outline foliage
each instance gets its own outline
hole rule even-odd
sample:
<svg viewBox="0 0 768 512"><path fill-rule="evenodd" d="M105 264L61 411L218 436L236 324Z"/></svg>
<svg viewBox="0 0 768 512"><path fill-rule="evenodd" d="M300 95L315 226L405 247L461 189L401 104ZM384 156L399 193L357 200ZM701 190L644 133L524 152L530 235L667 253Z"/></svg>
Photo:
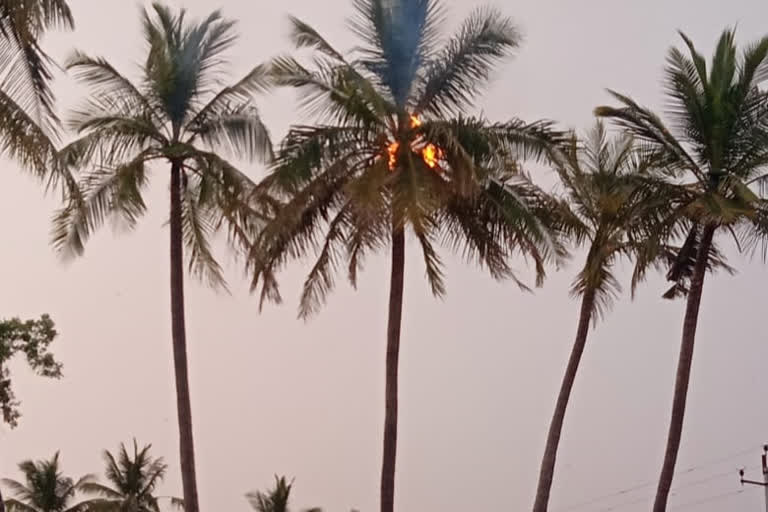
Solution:
<svg viewBox="0 0 768 512"><path fill-rule="evenodd" d="M348 58L332 47L315 29L292 17L292 39L296 47L315 50L309 68L293 57L283 56L273 62L273 81L278 85L298 89L304 113L313 118L313 124L293 126L281 145L270 173L258 189L257 197L278 201L275 215L267 221L250 254L253 290L261 288L261 300L282 300L275 274L289 261L315 252L315 262L304 284L299 315L305 318L318 310L334 286L334 275L343 263L354 286L367 254L388 246L393 230L406 229L418 240L432 293L441 297L445 292L439 244L483 265L495 278L516 278L508 261L511 254L519 252L534 260L539 278L544 274L544 262L557 256L557 248L540 216L543 193L531 183L518 164L518 158L547 157L559 135L549 122L526 123L516 119L492 123L484 118L464 115L473 105L477 93L486 85L495 66L519 45L519 35L511 20L492 9L476 9L452 38L441 38L442 5L432 0L385 2L381 0L356 0L352 27L363 43Z"/></svg>
<svg viewBox="0 0 768 512"><path fill-rule="evenodd" d="M81 190L57 216L54 231L54 245L66 254L80 254L88 237L109 218L129 228L133 227L146 210L143 194L149 182L151 164L157 162L180 166L182 173L182 210L183 238L188 254L190 271L213 286L224 286L221 268L211 252L210 239L218 231L226 228L234 241L245 243L250 226L259 216L243 199L254 186L250 179L222 155L253 158L272 154L269 135L253 103L252 95L268 86L266 66L257 66L242 79L230 86L221 88L219 84L227 78L225 73L226 53L237 41L234 24L216 11L200 22L188 22L183 9L177 14L156 2L142 17L147 52L139 82L135 83L104 59L77 52L69 59L66 67L91 88L90 98L72 117L70 125L81 137L60 151L60 159L81 173Z"/></svg>
<svg viewBox="0 0 768 512"><path fill-rule="evenodd" d="M595 300L590 315L594 322L609 307L621 291L621 286L614 274L613 267L619 258L639 259L641 263L632 280L632 290L645 275L643 269L650 264L660 265L673 249L667 245L664 235L665 220L671 213L670 201L675 198L669 191L664 177L659 174L653 159L649 159L636 144L633 137L623 134L610 139L602 122L598 122L581 143L575 135L563 148L555 167L563 190L563 198L552 202L552 214L559 218L558 231L577 246L585 246L587 250L585 263L573 283L571 290L573 295L582 295L589 290L595 293Z"/></svg>
<svg viewBox="0 0 768 512"><path fill-rule="evenodd" d="M72 179L56 161L54 143L59 122L54 111L54 96L49 84L52 80L51 59L40 46L40 40L47 30L56 28L73 29L74 23L70 9L64 0L0 0L0 113L0 144L7 155L42 179L47 179L49 185L55 185L62 177L70 187Z"/></svg>
<svg viewBox="0 0 768 512"><path fill-rule="evenodd" d="M253 492L246 494L246 497L253 508L256 512L290 512L288 504L293 482L288 483L284 477L275 476L275 484L274 488L264 493L260 491ZM321 508L311 508L304 512L322 512Z"/></svg>
<svg viewBox="0 0 768 512"><path fill-rule="evenodd" d="M12 387L8 363L16 354L23 354L31 368L39 375L52 378L60 378L62 366L55 359L49 348L58 334L55 328L53 320L47 315L42 315L40 319L23 321L17 318L0 321L0 406L3 416L3 421L12 427L17 426L20 413L18 409L19 403L16 399Z"/></svg>
<svg viewBox="0 0 768 512"><path fill-rule="evenodd" d="M99 497L88 501L89 512L160 512L158 499L154 494L158 486L164 478L167 470L167 466L162 458L155 458L150 455L151 444L139 449L135 438L133 444L133 455L129 454L125 445L121 443L117 457L107 450L102 453L106 464L105 474L112 487L95 482L85 482L80 489L84 493ZM173 497L170 502L179 508L183 508L183 500Z"/></svg>
<svg viewBox="0 0 768 512"><path fill-rule="evenodd" d="M669 181L668 191L674 195L674 209L667 225L671 232L679 234L684 241L670 262L667 278L675 284L664 296L671 299L686 294L700 240L706 227L730 235L739 249L763 247L768 231L768 205L753 189L764 182L768 168L768 92L759 88L768 76L768 36L749 46L739 55L732 30L726 30L720 37L708 72L706 62L688 37L681 33L688 50L688 55L674 47L670 50L667 60L665 87L668 101L667 113L673 128L668 128L660 117L627 96L611 91L620 107L598 107L595 114L610 118L644 144L646 153L664 167ZM714 241L708 257L709 268L731 270Z"/></svg>
<svg viewBox="0 0 768 512"><path fill-rule="evenodd" d="M24 475L25 483L9 479L2 479L3 484L12 491L14 498L5 501L8 512L86 512L88 508L86 503L82 502L73 505L72 502L77 491L85 484L93 480L93 475L87 475L76 481L63 475L61 471L58 452L49 460L36 461L27 460L19 464L19 468Z"/></svg>

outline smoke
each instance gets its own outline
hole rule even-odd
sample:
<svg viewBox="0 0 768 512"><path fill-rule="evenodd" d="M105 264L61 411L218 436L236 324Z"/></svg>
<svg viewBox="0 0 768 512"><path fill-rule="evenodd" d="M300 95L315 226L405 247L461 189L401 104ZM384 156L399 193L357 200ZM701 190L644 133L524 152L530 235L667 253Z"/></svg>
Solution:
<svg viewBox="0 0 768 512"><path fill-rule="evenodd" d="M403 107L407 101L417 72L424 58L424 43L430 10L430 0L379 0L381 17L378 27L380 32L379 37L385 57L384 81L389 87L398 106Z"/></svg>

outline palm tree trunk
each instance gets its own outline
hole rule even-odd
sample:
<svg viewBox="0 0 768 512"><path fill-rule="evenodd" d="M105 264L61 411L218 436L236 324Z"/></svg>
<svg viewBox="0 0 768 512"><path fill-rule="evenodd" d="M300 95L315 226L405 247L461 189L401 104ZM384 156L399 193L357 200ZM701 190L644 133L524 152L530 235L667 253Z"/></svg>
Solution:
<svg viewBox="0 0 768 512"><path fill-rule="evenodd" d="M714 233L714 227L708 225L704 230L697 255L687 299L681 344L674 391L672 412L671 417L664 460L654 503L653 512L666 512L667 504L680 445L693 356L698 316L709 254Z"/></svg>
<svg viewBox="0 0 768 512"><path fill-rule="evenodd" d="M554 413L549 430L544 454L541 465L537 491L533 508L533 512L547 512L553 478L558 448L563 426L565 414L580 362L586 344L595 298L595 290L589 289L583 295L576 337L561 386Z"/></svg>
<svg viewBox="0 0 768 512"><path fill-rule="evenodd" d="M180 444L180 456L185 512L199 512L196 478L190 395L186 346L184 295L184 278L182 228L181 193L182 189L181 177L181 165L173 162L171 172L170 243L171 266L170 270L172 335L177 401L177 408Z"/></svg>
<svg viewBox="0 0 768 512"><path fill-rule="evenodd" d="M392 238L392 260L387 337L385 400L385 415L382 470L381 479L381 512L393 512L394 507L395 473L397 441L398 403L398 367L400 340L404 283L404 266L405 236L403 226L394 226Z"/></svg>

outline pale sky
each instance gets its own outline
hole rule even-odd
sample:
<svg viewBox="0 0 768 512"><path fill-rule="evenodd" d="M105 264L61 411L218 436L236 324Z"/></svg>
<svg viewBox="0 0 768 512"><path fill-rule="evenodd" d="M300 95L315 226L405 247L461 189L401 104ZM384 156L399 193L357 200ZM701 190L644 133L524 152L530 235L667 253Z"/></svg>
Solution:
<svg viewBox="0 0 768 512"><path fill-rule="evenodd" d="M237 265L229 265L231 296L217 294L189 281L187 300L188 338L200 496L203 511L248 512L244 492L271 486L273 473L295 477L294 511L317 504L329 512L377 510L383 413L384 361L388 260L371 258L355 293L342 280L321 314L307 324L295 319L295 305L304 268L294 264L284 275L285 306L268 306L261 316ZM0 475L16 477L20 459L48 457L60 448L65 471L72 476L103 471L100 451L136 437L167 459L171 469L161 493L181 495L169 315L166 169L156 170L150 200L152 210L135 232L114 234L106 229L93 239L84 258L64 265L49 248L49 219L57 201L5 160L0 199L2 232L0 313L6 317L51 314L62 334L53 348L65 366L65 379L54 383L32 377L20 363L13 366L17 396L23 401L21 427L12 431L0 426ZM474 267L446 254L449 297L441 302L431 298L414 244L408 258L401 360L401 407L396 502L401 512L524 511L531 506L546 433L576 325L579 305L568 297L568 286L582 258L547 280L544 289L525 295L510 283L496 283ZM624 0L520 0L498 5L523 28L527 40L477 105L493 120L555 118L570 128L588 128L593 107L609 100L603 89L614 88L656 108L662 108L662 69L668 45L680 43L675 29L683 29L708 56L723 27L738 23L738 41L750 41L768 32L768 7L764 0ZM664 450L684 305L660 300L664 282L654 276L631 303L626 296L591 335L566 419L552 498L552 512L640 511L649 509ZM768 441L768 408L765 404L765 324L768 271L729 248L738 276L717 275L706 282L678 477L669 510L762 510L763 491L755 487L711 501L712 497L739 491L737 469L743 465L758 480L761 444ZM351 0L257 2L252 0L187 0L183 2L196 17L219 7L239 22L242 39L232 55L233 77L288 47L286 13L305 18L342 49L355 43L343 23L351 11ZM106 57L133 78L142 52L137 2L128 0L70 0L79 26L74 34L50 36L46 44L59 59L75 48ZM258 100L276 139L297 116L289 93ZM62 112L74 106L84 92L68 78L55 84ZM449 1L452 23L468 12L476 0ZM254 179L264 174L259 166L248 167Z"/></svg>

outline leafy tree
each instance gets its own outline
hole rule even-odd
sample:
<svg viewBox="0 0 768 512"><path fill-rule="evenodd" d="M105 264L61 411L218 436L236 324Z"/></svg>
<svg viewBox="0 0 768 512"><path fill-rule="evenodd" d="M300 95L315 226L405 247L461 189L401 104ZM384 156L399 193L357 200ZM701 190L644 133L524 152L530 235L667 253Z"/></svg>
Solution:
<svg viewBox="0 0 768 512"><path fill-rule="evenodd" d="M4 501L9 512L84 512L88 510L86 502L72 504L79 487L93 479L93 475L87 475L76 481L63 475L61 471L58 451L50 460L34 461L28 460L19 464L19 468L24 475L25 484L11 479L1 480L14 493L14 498Z"/></svg>
<svg viewBox="0 0 768 512"><path fill-rule="evenodd" d="M590 328L608 310L622 289L614 273L614 265L621 258L646 260L649 248L657 247L656 254L664 255L665 245L655 237L664 221L670 203L665 196L666 183L654 175L651 162L641 159L632 137L626 135L610 140L602 123L597 123L583 143L574 136L563 149L562 156L555 167L564 190L565 199L552 203L552 212L562 220L560 230L587 251L584 264L574 281L571 290L573 296L581 297L581 306L575 340L563 379L549 431L541 467L533 512L547 512L559 443L568 404ZM632 285L633 289L642 275L635 274Z"/></svg>
<svg viewBox="0 0 768 512"><path fill-rule="evenodd" d="M703 286L707 272L717 267L728 269L718 248L718 238L722 235L734 237L738 247L748 248L763 242L768 231L768 208L751 187L764 179L768 165L768 94L758 86L768 77L768 37L749 45L741 52L736 48L733 30L725 30L721 35L709 67L688 37L681 33L688 54L676 48L670 50L667 59L665 84L671 128L667 127L660 117L627 96L611 92L619 107L600 107L595 111L598 115L610 118L644 143L648 152L664 164L677 195L675 212L667 224L684 230L684 242L669 269L667 277L675 285L664 295L668 298L686 296L686 306L668 439L653 512L665 512L680 444Z"/></svg>
<svg viewBox="0 0 768 512"><path fill-rule="evenodd" d="M306 23L292 17L292 38L296 47L314 49L312 64L307 67L294 57L280 57L273 62L273 79L278 86L294 87L303 95L302 104L314 123L293 126L280 147L272 170L259 187L260 195L280 202L255 242L249 258L254 290L260 288L262 300L281 301L275 274L291 259L302 259L314 250L316 256L301 295L299 315L305 319L319 309L334 286L334 275L343 261L353 286L367 254L390 247L392 261L387 334L384 435L381 480L381 512L393 512L394 500L398 405L398 372L403 296L406 233L413 235L420 248L432 294L443 297L445 289L438 245L442 245L486 267L494 278L514 278L508 258L517 251L533 258L540 279L545 261L557 251L540 216L541 192L529 182L514 160L546 155L555 136L548 122L528 124L516 119L498 123L461 114L470 109L498 63L519 45L519 34L509 19L493 9L476 9L452 38L441 38L442 5L435 0L355 0L352 28L363 44L349 57L343 55Z"/></svg>
<svg viewBox="0 0 768 512"><path fill-rule="evenodd" d="M62 366L54 358L53 354L48 349L58 335L52 320L48 315L42 315L40 319L23 321L17 318L0 321L0 410L2 410L3 421L13 428L17 426L20 415L18 402L13 391L10 373L7 364L16 355L23 354L31 368L39 375L52 378L60 378Z"/></svg>
<svg viewBox="0 0 768 512"><path fill-rule="evenodd" d="M158 497L154 496L157 487L163 480L167 470L167 466L162 458L154 458L150 454L151 445L145 445L140 451L134 438L133 447L133 455L129 454L124 444L121 444L117 457L107 450L102 453L106 464L105 475L112 486L108 486L95 482L86 482L81 487L83 493L100 496L88 502L89 510L99 512L159 512ZM177 498L171 498L172 503L183 509L183 501Z"/></svg>
<svg viewBox="0 0 768 512"><path fill-rule="evenodd" d="M271 153L270 137L253 104L251 95L265 86L267 71L259 65L233 86L219 87L225 77L225 55L237 40L233 22L223 18L218 10L201 21L188 20L185 9L175 13L158 2L143 13L143 30L147 51L138 85L122 74L106 60L75 53L67 67L89 86L92 92L84 106L72 116L71 126L81 137L61 150L60 158L81 174L81 193L74 195L56 219L54 244L66 254L81 253L86 238L110 216L132 228L147 209L142 196L149 181L151 164L166 163L170 179L170 260L171 320L180 440L180 455L186 512L198 512L198 505L184 312L184 253L186 249L190 272L214 286L224 286L222 271L211 251L210 238L218 231L228 228L235 242L253 217L253 211L240 199L254 184L222 155L229 154L250 158Z"/></svg>

